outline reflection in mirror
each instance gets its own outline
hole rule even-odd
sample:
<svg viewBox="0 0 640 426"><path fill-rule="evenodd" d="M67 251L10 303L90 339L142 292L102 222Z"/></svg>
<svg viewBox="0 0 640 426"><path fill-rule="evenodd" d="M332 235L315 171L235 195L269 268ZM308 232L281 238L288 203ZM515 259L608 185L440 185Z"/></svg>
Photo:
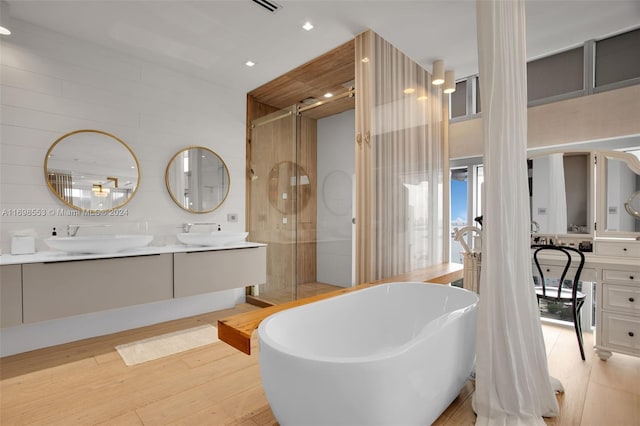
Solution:
<svg viewBox="0 0 640 426"><path fill-rule="evenodd" d="M293 214L301 212L309 202L311 195L311 183L308 174L304 168L293 162L289 161L283 161L273 166L269 174L269 200L271 205L283 214Z"/></svg>
<svg viewBox="0 0 640 426"><path fill-rule="evenodd" d="M532 229L543 234L587 234L591 232L589 224L590 198L589 192L590 182L590 153L554 153L532 158L530 171L531 181L530 185L531 211Z"/></svg>
<svg viewBox="0 0 640 426"><path fill-rule="evenodd" d="M216 153L206 147L190 147L176 153L170 161L166 170L165 180L170 196L177 205L186 210L193 213L206 213L216 210L225 200L229 191L229 173L225 163Z"/></svg>
<svg viewBox="0 0 640 426"><path fill-rule="evenodd" d="M98 211L107 211L122 207L133 197L139 185L139 164L132 150L121 140L115 136L99 130L78 130L64 135L54 142L47 152L44 163L45 177L49 189L62 201L69 206L79 210Z"/></svg>
<svg viewBox="0 0 640 426"><path fill-rule="evenodd" d="M630 196L627 201L624 205L626 210L628 214L636 218L640 219L640 191L634 191Z"/></svg>
<svg viewBox="0 0 640 426"><path fill-rule="evenodd" d="M606 232L640 232L640 218L633 213L640 211L640 198L636 194L640 189L640 170L637 170L637 163L636 158L632 156L625 158L623 154L617 156L605 155L606 183ZM636 171L633 167L634 161L636 164Z"/></svg>

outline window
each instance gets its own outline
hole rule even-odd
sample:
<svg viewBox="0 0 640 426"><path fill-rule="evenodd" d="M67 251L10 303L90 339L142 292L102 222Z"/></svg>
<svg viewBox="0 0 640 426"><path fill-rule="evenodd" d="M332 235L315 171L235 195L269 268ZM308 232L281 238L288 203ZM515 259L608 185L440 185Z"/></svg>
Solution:
<svg viewBox="0 0 640 426"><path fill-rule="evenodd" d="M462 117L467 115L467 80L463 80L456 83L456 90L450 96L450 118Z"/></svg>
<svg viewBox="0 0 640 426"><path fill-rule="evenodd" d="M570 93L582 91L584 88L584 50L582 46L581 47L556 54L532 61L528 62L527 67L527 79L528 101L534 101Z"/></svg>
<svg viewBox="0 0 640 426"><path fill-rule="evenodd" d="M468 215L467 211L468 201L468 167L451 169L450 190L450 201L451 205L450 212L450 224L452 232L451 248L450 253L450 262L463 264L462 253L462 247L459 242L455 240L453 232L454 228L462 228L468 224Z"/></svg>
<svg viewBox="0 0 640 426"><path fill-rule="evenodd" d="M552 102L640 83L640 46L640 27L633 30L597 41L588 40L581 46L527 62L527 85L529 106ZM470 76L457 82L455 92L450 95L450 119L461 120L473 118L481 112L479 76Z"/></svg>
<svg viewBox="0 0 640 426"><path fill-rule="evenodd" d="M637 29L605 39L596 42L595 55L595 87L599 87L636 78L640 78L640 53L640 29Z"/></svg>

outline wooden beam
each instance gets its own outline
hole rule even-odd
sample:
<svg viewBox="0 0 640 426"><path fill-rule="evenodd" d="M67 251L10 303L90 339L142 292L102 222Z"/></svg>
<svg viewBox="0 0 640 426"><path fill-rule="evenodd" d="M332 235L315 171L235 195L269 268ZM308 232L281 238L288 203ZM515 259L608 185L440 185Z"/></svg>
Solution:
<svg viewBox="0 0 640 426"><path fill-rule="evenodd" d="M449 263L443 263L386 279L358 285L285 303L264 308L260 310L243 313L218 320L218 338L248 355L251 355L251 336L258 327L261 321L271 315L284 310L318 301L381 284L393 282L426 282L442 284L447 284L463 277L463 268L461 264Z"/></svg>

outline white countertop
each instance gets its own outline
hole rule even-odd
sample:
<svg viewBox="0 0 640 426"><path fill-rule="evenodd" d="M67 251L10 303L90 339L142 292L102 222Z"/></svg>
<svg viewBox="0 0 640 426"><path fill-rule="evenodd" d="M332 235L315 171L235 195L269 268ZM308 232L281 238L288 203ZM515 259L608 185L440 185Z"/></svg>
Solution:
<svg viewBox="0 0 640 426"><path fill-rule="evenodd" d="M141 248L106 254L72 254L60 251L43 251L32 254L15 255L9 254L2 254L0 257L0 265L7 265L37 263L56 262L112 258L140 256L170 253L178 253L208 251L228 250L266 246L267 244L251 242L242 242L237 244L221 246L189 246L180 244L164 246L149 246Z"/></svg>

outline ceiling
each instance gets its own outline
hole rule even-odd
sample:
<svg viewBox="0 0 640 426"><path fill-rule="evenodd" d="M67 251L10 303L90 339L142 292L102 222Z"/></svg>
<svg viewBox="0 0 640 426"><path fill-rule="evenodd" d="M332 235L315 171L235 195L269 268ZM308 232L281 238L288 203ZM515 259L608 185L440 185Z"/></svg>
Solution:
<svg viewBox="0 0 640 426"><path fill-rule="evenodd" d="M416 61L429 69L433 60L444 59L447 69L454 69L459 78L477 73L475 0L425 0L419 1L397 0L275 0L283 8L272 14L250 0L155 0L7 0L9 21L18 19L178 70L223 86L248 92L347 42L366 29L372 29ZM586 40L602 38L640 25L640 3L636 0L527 0L527 57L531 59L581 44ZM300 26L307 21L312 22L315 27L312 31L304 31ZM252 68L243 65L247 60L256 62Z"/></svg>

